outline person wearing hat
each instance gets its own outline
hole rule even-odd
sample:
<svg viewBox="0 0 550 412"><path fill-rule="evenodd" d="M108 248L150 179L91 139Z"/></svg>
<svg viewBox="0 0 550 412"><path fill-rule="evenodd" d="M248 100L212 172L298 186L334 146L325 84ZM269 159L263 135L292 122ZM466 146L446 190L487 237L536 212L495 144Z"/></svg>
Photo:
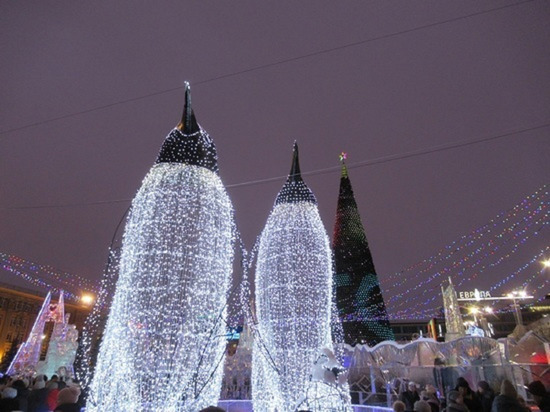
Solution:
<svg viewBox="0 0 550 412"><path fill-rule="evenodd" d="M431 384L427 384L425 389L426 390L421 392L420 396L422 400L426 401L430 405L431 411L432 412L439 412L441 407L441 404L437 396L437 392L436 388L432 385Z"/></svg>
<svg viewBox="0 0 550 412"><path fill-rule="evenodd" d="M54 410L54 412L79 412L81 408L80 407L77 402L81 392L79 386L71 386L60 390L57 396L57 405Z"/></svg>
<svg viewBox="0 0 550 412"><path fill-rule="evenodd" d="M476 394L472 390L469 385L468 381L463 377L459 377L457 380L457 384L455 390L459 392L462 395L464 403L471 412L483 412L482 405Z"/></svg>
<svg viewBox="0 0 550 412"><path fill-rule="evenodd" d="M407 386L407 390L401 393L399 401L400 399L404 403L406 407L405 412L414 412L414 406L415 402L419 401L420 397L416 389L416 385L414 382L410 381Z"/></svg>
<svg viewBox="0 0 550 412"><path fill-rule="evenodd" d="M447 412L469 412L469 410L465 404L462 395L459 391L453 390L448 392L447 399L447 406L445 410Z"/></svg>
<svg viewBox="0 0 550 412"><path fill-rule="evenodd" d="M506 379L502 381L499 395L495 397L492 407L492 412L526 412L519 402L518 397L517 391L514 386L509 380Z"/></svg>
<svg viewBox="0 0 550 412"><path fill-rule="evenodd" d="M47 412L50 410L47 403L47 398L49 390L46 386L45 381L41 375L35 381L33 388L28 397L28 410L34 412Z"/></svg>
<svg viewBox="0 0 550 412"><path fill-rule="evenodd" d="M11 387L7 386L1 391L0 408L0 412L8 412L16 410L19 410L19 403L16 398L17 394L17 390Z"/></svg>
<svg viewBox="0 0 550 412"><path fill-rule="evenodd" d="M29 391L27 388L28 382L23 379L17 379L12 384L12 388L17 389L17 395L15 399L19 402L19 410L26 412L28 411L28 401Z"/></svg>
<svg viewBox="0 0 550 412"><path fill-rule="evenodd" d="M495 396L494 392L490 386L488 382L482 380L478 382L477 387L477 392L476 394L482 405L483 412L491 412L492 404L494 400Z"/></svg>
<svg viewBox="0 0 550 412"><path fill-rule="evenodd" d="M532 394L535 402L541 411L542 412L550 412L550 397L546 389L546 388L542 382L537 380L530 383L527 388L528 392Z"/></svg>

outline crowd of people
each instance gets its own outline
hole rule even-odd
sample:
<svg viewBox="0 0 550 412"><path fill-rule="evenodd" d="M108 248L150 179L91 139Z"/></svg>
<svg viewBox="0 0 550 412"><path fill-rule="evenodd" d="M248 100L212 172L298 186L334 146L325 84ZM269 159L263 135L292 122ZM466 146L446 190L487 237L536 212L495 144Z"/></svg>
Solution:
<svg viewBox="0 0 550 412"><path fill-rule="evenodd" d="M83 405L80 388L78 384L70 379L64 380L55 375L48 380L47 376L43 375L39 375L31 381L27 379L12 379L7 376L0 377L0 412L10 412L14 411L29 412L80 412Z"/></svg>
<svg viewBox="0 0 550 412"><path fill-rule="evenodd" d="M500 386L500 392L495 393L487 381L479 381L475 392L464 377L459 377L453 390L448 391L447 396L441 399L435 387L429 384L420 392L415 382L409 382L405 390L401 392L398 401L394 402L393 407L394 412L532 412L524 398L519 395L514 385L508 380L503 380ZM48 380L45 375L39 375L31 381L24 379L12 379L7 376L0 378L0 412L81 412L84 403L78 383L70 379L64 380L55 375ZM526 387L526 391L530 393L537 407L543 412L550 412L550 395L541 381L533 381ZM224 410L213 406L203 410L207 412Z"/></svg>
<svg viewBox="0 0 550 412"><path fill-rule="evenodd" d="M402 391L398 400L393 405L394 412L531 412L531 408L527 404L525 399L519 395L514 385L508 380L503 380L500 386L500 392L495 393L487 381L479 381L475 392L464 377L459 377L453 390L448 391L446 398L440 398L435 387L428 384L420 393L415 382L408 382L406 390ZM530 393L537 407L543 412L550 412L550 395L541 381L533 381L526 387L526 391Z"/></svg>

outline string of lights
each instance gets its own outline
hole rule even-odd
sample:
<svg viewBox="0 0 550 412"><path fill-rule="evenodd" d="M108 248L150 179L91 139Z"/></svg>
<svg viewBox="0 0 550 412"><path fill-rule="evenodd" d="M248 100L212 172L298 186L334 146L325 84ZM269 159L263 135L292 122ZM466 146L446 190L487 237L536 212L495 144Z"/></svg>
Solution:
<svg viewBox="0 0 550 412"><path fill-rule="evenodd" d="M472 248L478 241L483 239L489 233L493 233L495 239L504 239L505 234L510 232L519 225L518 218L524 222L533 220L537 215L547 216L548 200L548 184L535 192L507 211L500 213L487 224L480 227L442 249L435 255L392 275L390 279L400 275L399 280L385 290L392 302L404 298L404 294L388 293L404 283L403 279L415 279L442 261L448 260L459 252L468 247ZM65 272L58 271L47 265L39 265L16 256L3 253L0 257L2 258L3 268L44 289L58 291L62 289L68 291L67 297L76 301L80 299L79 292L71 290L75 283L67 280L71 275ZM461 275L471 269L480 266L478 270L468 277L461 276L458 280L458 285L476 278L488 267L494 267L511 256L510 253L499 257L496 261L481 265L482 258L465 257L457 261L463 265L465 260L468 264L460 271ZM500 246L492 239L483 245L477 247L473 250L478 254L485 249L485 257L489 254L488 249L493 256ZM438 298L434 295L429 299L421 299L416 295L408 295L408 306L415 303L415 299L425 306L432 304ZM444 274L449 272L450 268L443 268L440 272L436 271L422 283L422 287L434 280ZM535 235L546 226L547 220L542 221L536 220L528 227L536 229ZM512 248L512 252L517 251L520 245L526 242L530 238L527 236L520 239ZM411 271L428 262L429 266L403 277L404 271ZM26 268L27 272L23 272L15 267L6 266L6 261ZM402 311L393 308L391 319L399 317ZM417 313L409 307L404 314L407 315ZM510 236L517 241L521 230ZM487 244L493 244L492 250L486 248ZM49 283L45 278L49 276L53 278ZM509 226L499 229L505 222ZM78 276L79 281L86 282L82 277ZM96 288L89 286L93 292ZM523 228L523 232L527 232L527 228ZM459 266L455 260L455 267ZM540 222L541 226L537 227Z"/></svg>
<svg viewBox="0 0 550 412"><path fill-rule="evenodd" d="M415 275L417 276L429 271L437 264L450 258L465 248L471 247L475 242L492 233L500 226L507 224L512 220L512 226L506 228L505 226L496 237L502 237L506 232L510 232L522 220L518 220L524 212L528 214L532 210L548 207L548 185L544 185L533 193L527 196L512 208L505 211L501 212L487 223L475 229L469 234L461 236L458 240L454 241L440 250L434 255L405 268L400 271L389 275L388 280L399 279L401 282L394 283L398 286L406 281L410 276L410 272L415 271ZM424 269L420 270L417 268L427 265Z"/></svg>
<svg viewBox="0 0 550 412"><path fill-rule="evenodd" d="M82 342L77 353L75 362L77 366L75 370L78 378L81 383L85 394L90 396L91 402L96 402L89 390L89 386L95 369L95 365L97 360L94 356L98 351L100 342L106 323L106 313L110 313L111 304L119 274L120 252L120 247L115 246L115 238L114 236L109 249L106 266L101 280L98 294L93 307L85 322L82 333Z"/></svg>
<svg viewBox="0 0 550 412"><path fill-rule="evenodd" d="M23 272L14 267L4 263L1 263L0 266L4 270L16 275L34 285L46 289L44 290L52 291L58 294L62 291L64 291L64 295L70 299L76 302L80 301L80 295L76 294L64 289L63 287L59 287L45 281L39 278L34 277L25 272Z"/></svg>
<svg viewBox="0 0 550 412"><path fill-rule="evenodd" d="M75 292L78 296L80 292L76 287L76 283L82 289L95 293L98 287L90 280L78 275L69 273L56 269L51 266L47 265L38 264L14 255L0 252L0 267L23 278L36 286L43 286L49 289L50 288L62 289Z"/></svg>
<svg viewBox="0 0 550 412"><path fill-rule="evenodd" d="M484 244L470 252L464 254L450 264L446 265L439 270L433 269L432 274L427 277L424 281L417 281L418 275L413 278L409 276L408 281L414 284L405 291L398 293L393 293L388 301L388 305L392 311L397 310L405 304L410 307L410 299L406 303L403 299L398 303L394 303L405 296L409 297L414 296L415 299L422 300L424 305L429 303L429 301L424 300L426 294L433 292L433 288L429 288L428 285L433 282L441 279L445 279L447 275L461 276L459 285L464 282L464 273L474 268L484 259L495 256L498 251L511 240L516 240L510 251L497 258L496 262L490 263L493 267L503 262L511 257L531 236L529 229L534 230L537 234L541 226L547 224L548 216L542 212L533 213L525 226L519 226L515 224L505 230L511 233L506 237L498 235L490 239ZM473 258L482 251L485 251L479 259L475 260ZM389 290L398 286L402 286L405 283L402 281L398 284L394 284ZM536 215L540 218L536 220L531 219ZM512 232L513 228L518 228L517 232ZM411 293L420 290L420 293ZM435 287L439 287L439 282Z"/></svg>
<svg viewBox="0 0 550 412"><path fill-rule="evenodd" d="M550 250L550 246L542 249L528 261L510 273L510 274L498 281L487 289L491 292L496 292L501 291L502 294L507 294L510 288L507 285L514 279L522 277L524 272L528 271L535 265L540 265L540 261ZM391 318L396 320L401 319L427 319L438 315L438 309L433 307L415 309L418 305L411 308L407 308L391 313ZM530 291L543 290L543 291L549 280L541 276L541 269L533 271L530 277L526 278L521 285L522 290L528 287ZM442 299L439 295L435 294L430 301ZM509 308L500 311L509 311ZM543 296L537 300L544 299Z"/></svg>

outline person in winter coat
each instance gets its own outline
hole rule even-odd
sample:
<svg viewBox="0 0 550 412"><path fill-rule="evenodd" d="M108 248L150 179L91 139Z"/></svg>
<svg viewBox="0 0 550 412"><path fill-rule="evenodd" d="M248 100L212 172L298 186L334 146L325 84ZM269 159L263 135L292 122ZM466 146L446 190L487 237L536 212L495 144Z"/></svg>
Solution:
<svg viewBox="0 0 550 412"><path fill-rule="evenodd" d="M57 399L57 406L55 407L54 412L79 412L81 408L80 407L77 402L80 395L80 389L76 386L70 386L72 387L67 387L59 391Z"/></svg>
<svg viewBox="0 0 550 412"><path fill-rule="evenodd" d="M9 412L19 410L19 403L16 398L17 394L17 390L11 387L7 386L1 391L0 408L0 412Z"/></svg>
<svg viewBox="0 0 550 412"><path fill-rule="evenodd" d="M428 402L423 400L418 400L420 401L415 402L414 407L414 412L431 412L431 408Z"/></svg>
<svg viewBox="0 0 550 412"><path fill-rule="evenodd" d="M45 381L41 379L37 379L33 387L33 389L30 393L28 399L28 412L49 412L50 410L47 403L47 398L49 391L49 389L45 387Z"/></svg>
<svg viewBox="0 0 550 412"><path fill-rule="evenodd" d="M27 388L28 381L18 379L12 383L12 388L17 389L17 394L16 398L19 404L19 410L23 412L28 412L28 401L29 391Z"/></svg>
<svg viewBox="0 0 550 412"><path fill-rule="evenodd" d="M465 406L469 409L470 412L483 412L482 405L480 401L477 397L476 393L474 393L470 387L468 381L463 377L459 377L457 380L457 384L455 389L462 395Z"/></svg>
<svg viewBox="0 0 550 412"><path fill-rule="evenodd" d="M492 404L496 395L490 386L487 381L479 381L477 387L477 392L476 394L481 403L483 412L491 412Z"/></svg>
<svg viewBox="0 0 550 412"><path fill-rule="evenodd" d="M405 404L401 401L398 400L393 403L392 408L394 412L405 412L405 408L406 408Z"/></svg>
<svg viewBox="0 0 550 412"><path fill-rule="evenodd" d="M528 392L532 394L535 402L541 411L542 412L550 412L550 396L547 391L545 385L540 381L534 381L529 384L527 388Z"/></svg>
<svg viewBox="0 0 550 412"><path fill-rule="evenodd" d="M425 391L422 391L420 396L422 400L427 401L429 404L431 408L431 412L439 412L441 408L441 405L439 400L437 396L437 392L435 387L433 385L427 384L426 387Z"/></svg>
<svg viewBox="0 0 550 412"><path fill-rule="evenodd" d="M57 404L57 398L59 391L58 387L58 383L54 380L51 380L47 382L46 387L49 391L47 397L48 410L51 411L54 409Z"/></svg>
<svg viewBox="0 0 550 412"><path fill-rule="evenodd" d="M525 412L525 409L519 404L517 392L515 388L512 383L508 380L503 380L501 386L500 394L495 397L492 407L491 412Z"/></svg>
<svg viewBox="0 0 550 412"><path fill-rule="evenodd" d="M416 384L412 381L408 383L407 390L401 393L399 401L400 399L404 403L406 407L405 412L414 412L414 406L415 402L419 401L420 397L416 389Z"/></svg>
<svg viewBox="0 0 550 412"><path fill-rule="evenodd" d="M468 407L464 404L464 400L462 395L459 391L453 390L448 392L447 399L447 406L445 410L447 412L469 412Z"/></svg>

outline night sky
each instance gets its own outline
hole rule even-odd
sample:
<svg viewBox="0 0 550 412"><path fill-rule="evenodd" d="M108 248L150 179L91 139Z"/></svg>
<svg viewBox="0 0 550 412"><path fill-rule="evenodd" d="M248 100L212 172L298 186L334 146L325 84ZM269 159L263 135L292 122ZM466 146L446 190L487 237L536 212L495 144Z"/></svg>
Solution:
<svg viewBox="0 0 550 412"><path fill-rule="evenodd" d="M316 195L327 232L332 233L339 185L338 154L347 151L350 176L382 287L393 295L391 274L437 253L440 249L486 223L550 181L550 2L543 0L520 1L319 1L153 2L128 0L112 2L80 2L64 1L0 1L0 250L92 279L100 279L114 230L153 162L165 137L180 119L184 98L183 81L191 82L193 105L198 121L214 139L218 149L220 173L235 206L237 223L249 248L262 229L290 166L293 141L298 140L303 177ZM511 258L478 276L465 290L493 285L550 244L547 224L542 226ZM14 275L0 271L2 283L19 283ZM540 272L539 283L550 278L549 270ZM237 184L276 177L280 178L243 186ZM306 172L334 168L308 177ZM421 285L422 278L409 280Z"/></svg>

